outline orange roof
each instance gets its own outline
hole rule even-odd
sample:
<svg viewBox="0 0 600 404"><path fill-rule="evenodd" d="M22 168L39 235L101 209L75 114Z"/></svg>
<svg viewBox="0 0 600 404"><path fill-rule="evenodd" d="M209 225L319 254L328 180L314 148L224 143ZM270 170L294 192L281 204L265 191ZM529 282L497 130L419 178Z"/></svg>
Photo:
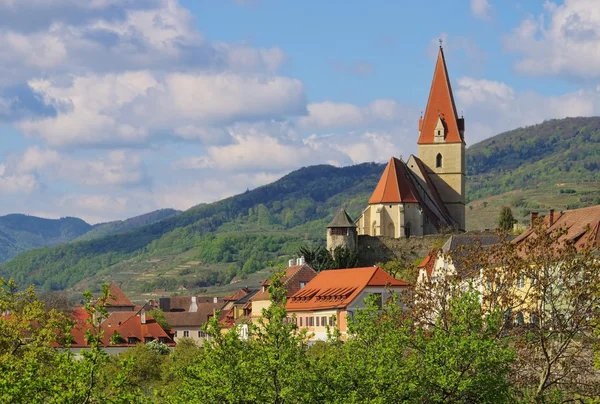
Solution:
<svg viewBox="0 0 600 404"><path fill-rule="evenodd" d="M291 296L286 305L286 309L290 311L305 311L338 308L346 308L367 286L378 286L407 287L408 283L394 278L378 267L365 267L358 268L331 270L322 271L302 289Z"/></svg>
<svg viewBox="0 0 600 404"><path fill-rule="evenodd" d="M574 242L576 247L580 249L590 246L596 248L600 247L600 205L565 211L559 214L555 214L554 221L548 228L548 232L553 232L562 229L566 229L567 233L560 237L559 241L564 241L568 240ZM530 228L513 240L512 242L517 244L525 240L530 237L535 237L534 231ZM549 216L545 216L543 221L549 225Z"/></svg>
<svg viewBox="0 0 600 404"><path fill-rule="evenodd" d="M120 307L130 307L134 308L135 306L128 298L118 285L114 282L111 282L108 287L109 297L107 300L107 306Z"/></svg>
<svg viewBox="0 0 600 404"><path fill-rule="evenodd" d="M433 271L435 263L435 258L438 254L436 250L432 249L428 254L421 262L418 266L417 268L420 269L424 269L428 277L431 277L431 275Z"/></svg>
<svg viewBox="0 0 600 404"><path fill-rule="evenodd" d="M388 203L399 203L403 202L418 203L417 194L411 181L408 177L407 169L405 164L393 156L388 163L371 197L368 202L369 204Z"/></svg>
<svg viewBox="0 0 600 404"><path fill-rule="evenodd" d="M440 117L445 124L446 134L445 143L459 143L464 142L459 131L459 126L464 126L464 121L457 116L453 95L444 57L443 49L440 47L427 105L424 116L419 123L420 136L417 144L425 144L434 143L434 131Z"/></svg>
<svg viewBox="0 0 600 404"><path fill-rule="evenodd" d="M242 298L247 295L251 291L246 287L244 287L235 292L233 295L229 296L225 296L223 299L226 301L236 301Z"/></svg>

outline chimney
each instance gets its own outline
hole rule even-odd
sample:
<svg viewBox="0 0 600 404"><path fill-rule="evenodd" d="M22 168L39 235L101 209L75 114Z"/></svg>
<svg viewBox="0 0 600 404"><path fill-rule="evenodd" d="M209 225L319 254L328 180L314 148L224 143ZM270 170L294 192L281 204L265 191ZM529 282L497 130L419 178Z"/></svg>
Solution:
<svg viewBox="0 0 600 404"><path fill-rule="evenodd" d="M288 267L291 267L295 265L295 258L294 260L293 258L289 260L288 263Z"/></svg>
<svg viewBox="0 0 600 404"><path fill-rule="evenodd" d="M554 216L555 211L554 209L550 209L549 214L549 226L551 226L554 224L555 218L555 214Z"/></svg>
<svg viewBox="0 0 600 404"><path fill-rule="evenodd" d="M159 298L159 305L160 309L164 312L170 312L170 298L166 297L163 297Z"/></svg>
<svg viewBox="0 0 600 404"><path fill-rule="evenodd" d="M304 265L305 263L305 258L302 256L298 258L297 263L299 265Z"/></svg>
<svg viewBox="0 0 600 404"><path fill-rule="evenodd" d="M146 314L145 309L142 309L140 314L141 320L141 324L146 324Z"/></svg>
<svg viewBox="0 0 600 404"><path fill-rule="evenodd" d="M192 296L191 299L191 304L189 308L189 312L197 312L198 310L197 301L196 296Z"/></svg>
<svg viewBox="0 0 600 404"><path fill-rule="evenodd" d="M217 304L218 302L218 297L213 297L213 304Z"/></svg>
<svg viewBox="0 0 600 404"><path fill-rule="evenodd" d="M532 229L534 225L538 218L538 212L534 211L531 211L530 214L530 226Z"/></svg>

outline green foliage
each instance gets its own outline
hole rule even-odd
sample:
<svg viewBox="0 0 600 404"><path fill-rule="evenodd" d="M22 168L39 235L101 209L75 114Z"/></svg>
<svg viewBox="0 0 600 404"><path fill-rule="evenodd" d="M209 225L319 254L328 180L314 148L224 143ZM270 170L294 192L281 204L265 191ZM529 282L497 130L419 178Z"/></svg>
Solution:
<svg viewBox="0 0 600 404"><path fill-rule="evenodd" d="M501 313L495 312L483 317L478 294L474 292L468 292L449 301L448 317L438 318L430 333L422 329L417 329L412 340L412 355L409 360L413 363L415 383L420 387L415 392L417 402L467 402L488 403L515 402L511 395L511 386L508 379L511 366L515 359L515 352L507 346L507 341L498 340Z"/></svg>
<svg viewBox="0 0 600 404"><path fill-rule="evenodd" d="M145 402L139 390L132 385L128 377L133 362L120 362L118 368L113 372L105 371L109 361L108 355L100 348L101 331L94 319L94 314L101 316L106 314L101 307L108 295L107 286L98 301L100 305L92 304L91 294L86 294L85 310L90 314L87 322L90 327L85 333L90 346L89 350L81 353L81 359L76 359L70 350L59 350L54 346L69 346L70 331L73 324L65 315L54 310L46 313L43 303L36 298L33 287L19 293L14 281L5 281L0 278L0 312L11 314L0 316L0 402L7 403L138 403Z"/></svg>
<svg viewBox="0 0 600 404"><path fill-rule="evenodd" d="M305 258L306 263L318 272L329 269L337 269L357 267L359 262L357 251L340 246L335 248L332 254L322 245L303 245L298 250L297 255Z"/></svg>
<svg viewBox="0 0 600 404"><path fill-rule="evenodd" d="M418 258L415 262L410 262L408 255L404 254L385 263L381 263L376 264L383 269L389 274L394 277L405 281L413 284L416 282L418 274L417 264L421 262L422 258Z"/></svg>
<svg viewBox="0 0 600 404"><path fill-rule="evenodd" d="M514 217L511 208L507 206L503 206L501 210L497 222L498 228L502 231L507 232L513 230L513 225L517 222Z"/></svg>

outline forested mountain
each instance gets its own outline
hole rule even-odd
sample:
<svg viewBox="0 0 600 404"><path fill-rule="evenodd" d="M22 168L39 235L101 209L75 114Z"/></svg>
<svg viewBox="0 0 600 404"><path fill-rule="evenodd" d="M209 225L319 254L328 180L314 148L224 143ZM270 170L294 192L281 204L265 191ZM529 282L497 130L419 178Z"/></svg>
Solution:
<svg viewBox="0 0 600 404"><path fill-rule="evenodd" d="M0 262L8 260L21 252L35 248L46 246L51 246L63 243L68 242L84 234L90 230L92 226L80 219L72 217L67 217L59 219L48 219L20 214L10 214L5 216L0 216Z"/></svg>
<svg viewBox="0 0 600 404"><path fill-rule="evenodd" d="M322 165L303 168L293 172L273 183L214 203L197 206L181 213L127 232L100 237L92 240L81 240L66 245L29 251L0 266L0 276L13 276L21 286L33 283L49 290L69 288L96 275L106 279L122 275L139 291L150 291L156 288L174 288L182 284L189 288L228 283L232 279L246 276L295 252L299 246L311 240L323 241L325 233L325 226L339 206L344 205L353 217L357 217L375 186L384 166L380 164L367 163L343 168ZM481 198L504 193L508 191L538 189L541 184L599 180L600 148L600 117L554 120L504 133L472 146L467 150L467 198L473 205ZM569 202L568 208L600 203L588 192ZM570 189L548 190L560 198ZM528 211L527 201L518 201L521 210ZM478 211L469 206L467 220Z"/></svg>
<svg viewBox="0 0 600 404"><path fill-rule="evenodd" d="M88 232L77 238L77 240L90 240L103 237L112 234L124 232L146 225L165 219L165 218L179 214L182 212L174 209L161 209L124 220L101 223L93 226Z"/></svg>
<svg viewBox="0 0 600 404"><path fill-rule="evenodd" d="M308 167L293 172L273 183L215 203L197 206L182 213L131 231L87 241L78 241L57 247L32 250L17 257L0 267L0 276L13 276L20 285L35 284L47 290L55 290L67 288L103 269L129 259L145 260L153 257L178 254L194 248L198 251L194 258L205 262L233 264L225 279L216 279L212 273L209 282L227 281L237 274L251 273L265 266L270 261L275 260L284 252L292 253L306 239L323 238L326 221L342 203L354 214L358 214L376 183L383 169L383 165L367 163L341 168L324 165ZM156 280L151 286L166 286ZM207 282L203 278L197 282Z"/></svg>

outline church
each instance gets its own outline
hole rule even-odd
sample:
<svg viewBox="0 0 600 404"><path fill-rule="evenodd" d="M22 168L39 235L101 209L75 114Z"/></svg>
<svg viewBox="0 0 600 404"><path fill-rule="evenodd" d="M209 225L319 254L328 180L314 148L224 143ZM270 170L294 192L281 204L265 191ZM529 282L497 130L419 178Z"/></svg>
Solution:
<svg viewBox="0 0 600 404"><path fill-rule="evenodd" d="M411 155L407 161L394 157L390 159L364 210L357 220L353 221L342 208L328 227L327 238L328 249L332 250L338 246L356 247L359 235L404 238L434 234L446 231L456 232L465 231L465 161L464 118L458 116L455 104L443 50L440 46L426 109L419 121L418 156Z"/></svg>

